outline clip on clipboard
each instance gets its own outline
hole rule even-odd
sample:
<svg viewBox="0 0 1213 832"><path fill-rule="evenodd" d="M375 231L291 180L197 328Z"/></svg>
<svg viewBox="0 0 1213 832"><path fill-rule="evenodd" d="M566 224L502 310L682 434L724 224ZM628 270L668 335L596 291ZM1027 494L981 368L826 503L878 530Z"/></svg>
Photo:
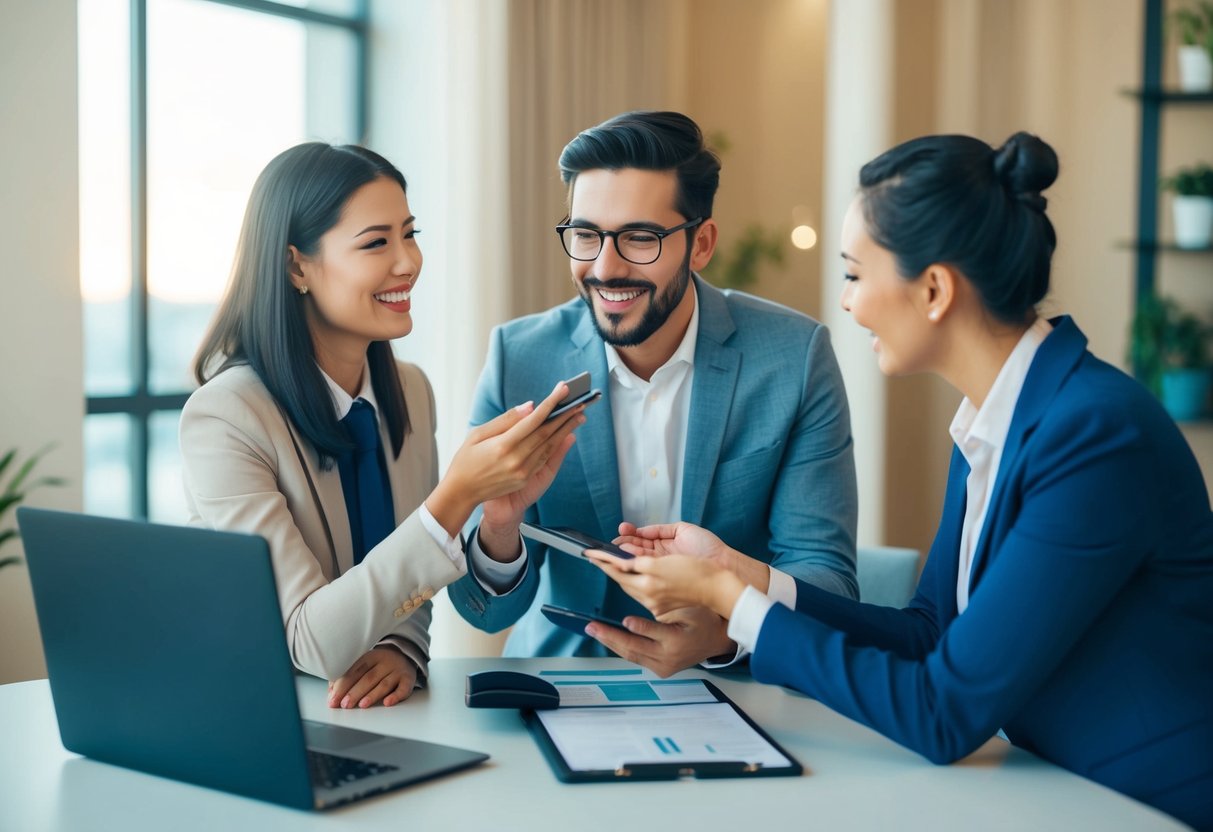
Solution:
<svg viewBox="0 0 1213 832"><path fill-rule="evenodd" d="M559 780L565 783L786 776L801 776L804 768L711 682L701 680L716 702L612 707L564 707L554 710L522 712L522 717Z"/></svg>

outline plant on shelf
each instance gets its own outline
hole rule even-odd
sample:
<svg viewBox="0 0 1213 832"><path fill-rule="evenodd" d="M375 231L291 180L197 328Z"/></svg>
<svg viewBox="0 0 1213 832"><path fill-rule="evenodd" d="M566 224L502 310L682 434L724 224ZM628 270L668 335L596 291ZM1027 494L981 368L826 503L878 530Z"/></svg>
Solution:
<svg viewBox="0 0 1213 832"><path fill-rule="evenodd" d="M1182 248L1204 248L1213 243L1213 168L1204 162L1190 167L1180 168L1173 175L1160 180L1160 188L1174 193L1172 204L1176 245Z"/></svg>
<svg viewBox="0 0 1213 832"><path fill-rule="evenodd" d="M1173 299L1150 296L1139 303L1131 325L1129 358L1141 380L1163 403L1168 412L1178 421L1197 419L1205 414L1211 378L1208 356L1208 342L1213 330L1191 313L1184 310Z"/></svg>
<svg viewBox="0 0 1213 832"><path fill-rule="evenodd" d="M759 267L764 261L776 265L782 265L784 261L783 237L779 232L765 229L761 225L753 224L746 227L742 234L727 251L718 252L716 257L703 272L703 276L716 285L725 288L745 288L757 280Z"/></svg>
<svg viewBox="0 0 1213 832"><path fill-rule="evenodd" d="M1180 43L1177 53L1180 87L1184 92L1206 92L1213 89L1213 3L1208 0L1193 0L1187 4L1176 9L1168 15L1168 24L1177 35Z"/></svg>
<svg viewBox="0 0 1213 832"><path fill-rule="evenodd" d="M0 520L10 508L14 509L26 498L29 493L39 487L63 485L65 481L60 477L45 476L29 480L30 476L38 462L53 446L48 445L38 451L27 459L9 476L7 471L16 463L17 449L11 449L0 458L0 481L3 485L0 491ZM18 538L18 531L14 528L0 529L0 548L8 541ZM0 568L20 562L16 556L0 557Z"/></svg>

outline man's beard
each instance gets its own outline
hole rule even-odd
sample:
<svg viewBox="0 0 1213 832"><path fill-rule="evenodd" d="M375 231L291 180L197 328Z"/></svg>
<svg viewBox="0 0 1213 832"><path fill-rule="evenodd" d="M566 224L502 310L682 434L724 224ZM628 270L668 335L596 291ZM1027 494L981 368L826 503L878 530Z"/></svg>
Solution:
<svg viewBox="0 0 1213 832"><path fill-rule="evenodd" d="M691 280L689 250L674 279L659 296L654 297L655 285L646 281L606 280L589 279L578 283L579 295L590 310L592 319L599 336L607 343L615 347L629 347L641 344L662 327L683 299ZM613 291L626 291L632 289L640 289L648 293L649 301L640 321L630 330L622 332L619 328L623 318L621 314L605 313L609 326L604 326L595 311L591 293L598 289Z"/></svg>

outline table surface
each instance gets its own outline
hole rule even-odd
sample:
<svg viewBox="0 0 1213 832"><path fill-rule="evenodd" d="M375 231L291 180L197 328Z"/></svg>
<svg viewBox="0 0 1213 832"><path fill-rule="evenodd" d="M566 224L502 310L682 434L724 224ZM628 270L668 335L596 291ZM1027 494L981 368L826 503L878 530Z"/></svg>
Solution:
<svg viewBox="0 0 1213 832"><path fill-rule="evenodd" d="M468 710L462 701L466 674L482 669L597 669L631 667L617 659L484 659L433 660L430 687L400 706L336 712L325 707L326 682L306 676L297 680L302 716L368 730L481 750L492 755L489 762L473 769L323 813L301 812L95 762L67 752L60 743L49 686L44 680L0 686L0 830L81 830L346 829L363 831L384 829L589 830L649 829L677 825L689 829L742 831L756 822L790 828L1022 830L1130 830L1187 828L1165 815L994 738L966 761L940 767L808 698L740 676L688 671L678 675L708 677L805 766L803 777L566 785L558 782L515 710Z"/></svg>

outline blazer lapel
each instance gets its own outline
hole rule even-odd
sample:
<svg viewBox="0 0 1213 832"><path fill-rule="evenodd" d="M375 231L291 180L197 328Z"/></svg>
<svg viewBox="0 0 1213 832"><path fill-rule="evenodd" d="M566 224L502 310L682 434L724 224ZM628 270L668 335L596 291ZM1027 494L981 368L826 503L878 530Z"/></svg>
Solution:
<svg viewBox="0 0 1213 832"><path fill-rule="evenodd" d="M699 330L696 345L692 394L687 429L686 449L683 462L681 519L690 523L701 524L709 490L720 453L734 395L740 362L737 351L724 345L736 329L726 304L724 294L695 276L699 307Z"/></svg>
<svg viewBox="0 0 1213 832"><path fill-rule="evenodd" d="M600 403L589 407L585 412L587 422L577 430L577 439L574 448L581 461L586 483L591 496L602 534L609 540L614 538L622 518L622 509L611 404L609 393L610 382L603 343L595 330L589 311L585 310L578 325L570 336L574 348L565 361L565 379L588 369L591 375L591 388L601 389L604 394Z"/></svg>
<svg viewBox="0 0 1213 832"><path fill-rule="evenodd" d="M986 516L975 550L970 582L970 594L974 591L989 562L989 553L994 541L990 531L997 527L1002 503L1008 480L1026 443L1055 395L1078 364L1086 350L1087 339L1068 315L1050 320L1054 328L1038 349L1018 398L999 464L998 474L991 494Z"/></svg>
<svg viewBox="0 0 1213 832"><path fill-rule="evenodd" d="M326 471L321 469L317 450L296 431L284 414L285 424L292 437L307 479L313 487L313 492L322 525L327 531L332 549L326 559L318 554L318 560L327 571L334 571L333 575L325 575L331 581L352 567L352 537L338 470L335 463Z"/></svg>

